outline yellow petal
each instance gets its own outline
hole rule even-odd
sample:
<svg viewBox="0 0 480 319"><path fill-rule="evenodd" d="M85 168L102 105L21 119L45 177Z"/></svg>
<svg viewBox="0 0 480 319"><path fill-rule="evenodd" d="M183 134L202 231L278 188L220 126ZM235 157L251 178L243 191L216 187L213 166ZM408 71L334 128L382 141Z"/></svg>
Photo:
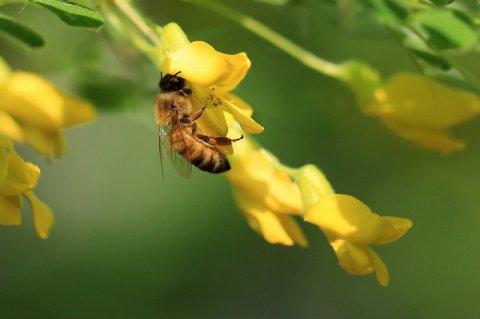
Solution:
<svg viewBox="0 0 480 319"><path fill-rule="evenodd" d="M1 154L0 156L0 169L7 169L6 175L0 178L0 194L11 196L19 194L25 191L34 189L40 174L40 169L32 163L24 162L16 152L12 149L6 156L7 161L5 166Z"/></svg>
<svg viewBox="0 0 480 319"><path fill-rule="evenodd" d="M53 158L62 156L65 152L66 145L63 134L59 130L53 131L45 131L41 130L31 127L24 127L24 139L25 143L29 144L35 150L49 158Z"/></svg>
<svg viewBox="0 0 480 319"><path fill-rule="evenodd" d="M0 57L0 87L2 84L8 77L11 73L11 70L7 63Z"/></svg>
<svg viewBox="0 0 480 319"><path fill-rule="evenodd" d="M93 108L90 104L61 92L49 82L38 76L30 73L22 72L13 72L7 79L0 88L0 108L8 113L24 126L31 126L45 130L54 130L85 122L90 121L95 117L95 112Z"/></svg>
<svg viewBox="0 0 480 319"><path fill-rule="evenodd" d="M195 41L177 50L166 56L162 65L162 72L165 74L174 74L181 72L180 76L186 79L188 83L199 85L207 88L211 86L216 86L228 90L235 88L245 76L250 66L250 62L245 53L241 53L234 55L229 55L218 52L206 42L199 41Z"/></svg>
<svg viewBox="0 0 480 319"><path fill-rule="evenodd" d="M32 210L34 226L38 236L43 239L47 239L49 235L50 230L53 225L54 221L54 216L52 212L48 206L43 202L36 197L32 192L23 193L30 203Z"/></svg>
<svg viewBox="0 0 480 319"><path fill-rule="evenodd" d="M420 147L446 154L455 151L462 150L465 146L463 142L450 136L446 131L439 129L422 128L405 124L394 120L384 120L385 125L388 127L399 136L415 144Z"/></svg>
<svg viewBox="0 0 480 319"><path fill-rule="evenodd" d="M366 251L366 246L356 245L342 239L337 239L335 240L331 240L330 244L334 250L338 259L340 266L348 273L352 275L363 275L372 273L374 269L373 268L370 258Z"/></svg>
<svg viewBox="0 0 480 319"><path fill-rule="evenodd" d="M0 192L1 194L10 196L19 194L25 191L34 189L37 184L38 179L40 175L40 169L35 165L31 163L24 162L17 154L12 154L9 160L9 166L7 175L4 181L0 186Z"/></svg>
<svg viewBox="0 0 480 319"><path fill-rule="evenodd" d="M389 275L387 267L376 253L367 246L360 245L356 245L342 239L329 239L330 244L336 253L340 266L348 273L352 275L366 275L375 272L376 278L380 285L384 287L388 286L389 280Z"/></svg>
<svg viewBox="0 0 480 319"><path fill-rule="evenodd" d="M413 225L412 221L408 219L404 218L386 216L381 219L391 225L392 225L393 229L391 233L385 232L382 237L378 238L375 242L377 244L387 244L397 240L403 236Z"/></svg>
<svg viewBox="0 0 480 319"><path fill-rule="evenodd" d="M366 248L365 250L367 254L368 255L372 265L375 272L376 278L379 284L384 287L387 287L389 283L389 275L388 270L386 266L377 254L371 249L370 248Z"/></svg>
<svg viewBox="0 0 480 319"><path fill-rule="evenodd" d="M252 116L253 112L253 110L251 106L236 95L229 93L224 93L223 95L225 99L226 99L240 109L242 113L243 113L247 116Z"/></svg>
<svg viewBox="0 0 480 319"><path fill-rule="evenodd" d="M318 202L311 206L306 213L304 217L305 221L312 223L318 226L330 237L344 239L355 244L364 245L376 242L380 238L384 238L385 234L391 234L395 232L394 228L390 223L371 211L368 206L352 196L340 194L335 194L331 195L326 195L320 198Z"/></svg>
<svg viewBox="0 0 480 319"><path fill-rule="evenodd" d="M316 166L309 164L311 165L306 165L301 168L297 177L297 183L299 187L302 197L304 207L308 208L312 205L318 202L320 198L326 195L334 194L334 190L325 176Z"/></svg>
<svg viewBox="0 0 480 319"><path fill-rule="evenodd" d="M385 119L390 119L402 122L406 124L423 128L440 129L445 129L464 122L477 115L480 111L480 98L472 93L464 90L452 88L432 79L422 75L412 74L398 74L390 79L383 89L376 92L374 101L368 107L368 112Z"/></svg>
<svg viewBox="0 0 480 319"><path fill-rule="evenodd" d="M162 40L160 45L163 56L167 56L173 52L178 50L190 44L188 38L178 24L174 23L169 23L162 28L161 32L161 36Z"/></svg>
<svg viewBox="0 0 480 319"><path fill-rule="evenodd" d="M288 234L292 239L295 243L301 247L306 247L308 246L308 242L303 232L293 217L286 215L276 214L277 217Z"/></svg>
<svg viewBox="0 0 480 319"><path fill-rule="evenodd" d="M249 139L247 138L236 143L235 148L235 153L229 157L232 169L224 175L231 181L235 188L240 189L257 202L269 209L277 213L300 214L303 209L300 192L297 186L286 173L279 170L275 167L277 165L276 160L271 154L264 150L256 149L250 145Z"/></svg>
<svg viewBox="0 0 480 319"><path fill-rule="evenodd" d="M263 132L264 128L250 117L249 112L239 107L226 99L222 99L223 102L222 105L225 110L226 111L232 114L239 123L243 130L251 134L257 134Z"/></svg>
<svg viewBox="0 0 480 319"><path fill-rule="evenodd" d="M21 219L20 210L22 206L21 195L11 196L6 196L0 195L0 225L8 226L11 225L20 225Z"/></svg>
<svg viewBox="0 0 480 319"><path fill-rule="evenodd" d="M22 142L23 140L23 134L22 129L17 123L9 114L5 112L0 109L0 134L2 134L7 137L17 141Z"/></svg>
<svg viewBox="0 0 480 319"><path fill-rule="evenodd" d="M3 138L0 134L0 185L4 184L6 182L8 174L9 164L10 153L12 152L13 146L10 140Z"/></svg>
<svg viewBox="0 0 480 319"><path fill-rule="evenodd" d="M267 242L274 244L280 244L290 246L294 245L295 242L301 246L307 246L307 241L293 219L289 216L276 214L265 207L257 203L242 191L236 190L234 194L236 201L245 215L250 226L256 231L262 235Z"/></svg>

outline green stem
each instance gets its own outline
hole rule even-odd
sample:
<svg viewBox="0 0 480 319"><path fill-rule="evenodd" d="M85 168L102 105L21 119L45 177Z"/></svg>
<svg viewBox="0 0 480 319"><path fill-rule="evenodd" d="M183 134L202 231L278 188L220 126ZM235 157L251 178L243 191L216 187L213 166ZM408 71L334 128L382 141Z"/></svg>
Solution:
<svg viewBox="0 0 480 319"><path fill-rule="evenodd" d="M424 41L433 52L444 59L458 71L464 78L467 81L474 86L480 91L480 79L479 79L471 73L469 72L462 66L448 56L444 54L436 47L430 44L426 38L417 30L411 26L407 26L409 30L416 34L422 41Z"/></svg>
<svg viewBox="0 0 480 319"><path fill-rule="evenodd" d="M128 0L114 0L113 3L146 38L150 40L153 46L157 46L160 44L161 40L158 34L146 23L146 19L141 16L134 8Z"/></svg>
<svg viewBox="0 0 480 319"><path fill-rule="evenodd" d="M281 35L260 22L250 17L214 1L208 0L188 0L191 2L200 5L220 14L233 21L239 24L268 42L272 44L310 68L325 75L339 79L342 79L343 74L343 70L341 66L337 64L321 59L313 53L301 47L292 41Z"/></svg>
<svg viewBox="0 0 480 319"><path fill-rule="evenodd" d="M21 3L23 4L27 1L23 0L0 0L0 6L3 5L13 4L17 4Z"/></svg>
<svg viewBox="0 0 480 319"><path fill-rule="evenodd" d="M160 55L161 37L159 33L161 27L155 25L141 15L131 4L129 0L104 0L102 7L102 11L105 18L109 23L117 32L120 36L126 39L155 63L159 68L161 63Z"/></svg>

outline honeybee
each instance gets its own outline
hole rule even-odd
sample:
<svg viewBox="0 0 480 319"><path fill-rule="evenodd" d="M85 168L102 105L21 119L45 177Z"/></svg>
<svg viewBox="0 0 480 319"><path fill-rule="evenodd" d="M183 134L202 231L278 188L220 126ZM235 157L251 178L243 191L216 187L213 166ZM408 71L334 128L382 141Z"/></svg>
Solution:
<svg viewBox="0 0 480 319"><path fill-rule="evenodd" d="M174 167L183 175L188 177L191 172L191 163L203 171L216 174L230 170L230 164L225 154L216 147L219 146L227 146L242 139L243 135L239 138L235 139L231 139L226 137L214 137L201 134L197 129L196 121L205 113L205 107L198 111L194 112L193 106L190 98L192 93L191 89L185 88L186 80L178 75L180 71L175 74L167 74L160 79L159 83L159 87L161 91L156 97L155 106L155 118L159 128L159 143L160 157L162 161L162 176L163 174L163 159L168 156Z"/></svg>

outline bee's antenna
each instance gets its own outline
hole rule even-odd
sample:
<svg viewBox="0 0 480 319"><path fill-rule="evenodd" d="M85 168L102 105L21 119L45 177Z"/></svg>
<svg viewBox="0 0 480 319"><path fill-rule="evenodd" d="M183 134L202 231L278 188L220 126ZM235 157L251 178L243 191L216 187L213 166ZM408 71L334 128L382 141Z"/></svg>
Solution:
<svg viewBox="0 0 480 319"><path fill-rule="evenodd" d="M176 76L182 72L180 71L178 71L178 72L173 75Z"/></svg>

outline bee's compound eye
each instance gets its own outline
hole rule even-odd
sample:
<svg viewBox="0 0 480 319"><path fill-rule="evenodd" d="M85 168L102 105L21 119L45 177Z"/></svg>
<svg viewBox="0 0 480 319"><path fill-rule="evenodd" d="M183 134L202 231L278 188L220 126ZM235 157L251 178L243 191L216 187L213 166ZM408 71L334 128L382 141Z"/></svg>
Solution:
<svg viewBox="0 0 480 319"><path fill-rule="evenodd" d="M186 80L176 75L174 75L168 74L161 78L161 79L159 83L160 89L163 91L177 91L183 89Z"/></svg>

